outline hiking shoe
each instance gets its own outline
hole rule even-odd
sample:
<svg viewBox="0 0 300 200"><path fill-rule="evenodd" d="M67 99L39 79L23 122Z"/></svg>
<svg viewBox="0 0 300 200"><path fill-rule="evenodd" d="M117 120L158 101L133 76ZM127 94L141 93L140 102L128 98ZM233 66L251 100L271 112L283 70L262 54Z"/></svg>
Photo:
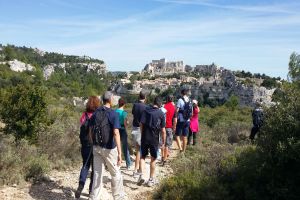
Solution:
<svg viewBox="0 0 300 200"><path fill-rule="evenodd" d="M160 156L157 156L156 160L159 161L163 160L161 159L163 158L159 155Z"/></svg>
<svg viewBox="0 0 300 200"><path fill-rule="evenodd" d="M162 160L161 162L161 166L164 166L166 164L166 160Z"/></svg>
<svg viewBox="0 0 300 200"><path fill-rule="evenodd" d="M142 176L141 174L138 180L137 185L140 186L145 182L145 180Z"/></svg>
<svg viewBox="0 0 300 200"><path fill-rule="evenodd" d="M149 178L148 182L147 183L148 188L149 187L153 187L155 184L155 182L153 178Z"/></svg>
<svg viewBox="0 0 300 200"><path fill-rule="evenodd" d="M134 168L133 167L132 165L128 166L125 168L129 171L130 171Z"/></svg>
<svg viewBox="0 0 300 200"><path fill-rule="evenodd" d="M136 171L133 172L133 177L135 178L139 178L141 174L142 173L140 173Z"/></svg>
<svg viewBox="0 0 300 200"><path fill-rule="evenodd" d="M75 193L75 198L78 199L79 199L81 194L84 187L84 186L80 184L77 189Z"/></svg>

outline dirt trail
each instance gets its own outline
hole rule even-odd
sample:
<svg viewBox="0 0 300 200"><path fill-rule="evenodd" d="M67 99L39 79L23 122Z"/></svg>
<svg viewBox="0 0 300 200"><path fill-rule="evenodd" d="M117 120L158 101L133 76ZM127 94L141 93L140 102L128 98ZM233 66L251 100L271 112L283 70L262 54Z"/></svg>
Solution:
<svg viewBox="0 0 300 200"><path fill-rule="evenodd" d="M80 166L71 170L61 171L52 171L49 175L49 180L32 184L27 183L26 185L22 187L18 186L12 187L5 186L0 188L0 199L7 200L31 200L35 199L42 200L67 200L74 199L74 192L78 185L78 181ZM149 199L149 194L151 194L155 187L137 186L137 179L132 177L133 170L127 170L125 166L124 160L121 167L122 172L124 181L125 191L129 200L140 200ZM169 164L176 155L177 151L173 148L168 162L162 167L157 161L156 175L156 179L159 181L166 177L171 175L173 172ZM103 182L104 182L103 194L102 199L107 200L113 199L111 194L110 177L109 173L105 171ZM88 179L80 199L84 200L88 199L88 193L89 177ZM146 162L145 178L149 178L150 163L150 159L147 157ZM176 145L173 142L173 147Z"/></svg>

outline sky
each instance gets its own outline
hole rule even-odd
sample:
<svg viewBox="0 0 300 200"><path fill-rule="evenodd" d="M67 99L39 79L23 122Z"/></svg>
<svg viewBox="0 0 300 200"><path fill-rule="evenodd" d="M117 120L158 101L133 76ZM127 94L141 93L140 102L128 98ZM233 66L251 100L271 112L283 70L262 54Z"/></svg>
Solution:
<svg viewBox="0 0 300 200"><path fill-rule="evenodd" d="M300 53L300 0L294 0L205 0L0 0L0 43L21 46L36 47L42 50L74 55L85 55L104 60L110 71L139 71L148 63L155 59L165 58L171 61L183 60L185 64L193 65L200 64L209 64L213 62L220 66L233 70L245 70L254 73L264 73L271 76L287 78L289 57L293 51Z"/></svg>

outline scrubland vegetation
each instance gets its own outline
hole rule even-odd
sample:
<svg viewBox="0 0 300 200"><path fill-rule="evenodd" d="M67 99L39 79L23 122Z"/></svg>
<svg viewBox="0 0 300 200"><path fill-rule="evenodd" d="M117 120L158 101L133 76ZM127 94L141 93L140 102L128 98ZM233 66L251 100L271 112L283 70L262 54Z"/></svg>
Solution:
<svg viewBox="0 0 300 200"><path fill-rule="evenodd" d="M28 132L26 128L22 130L23 126L26 126L26 121L15 119L13 127L20 125L20 132L12 132L13 134L6 132L0 132L0 185L7 184L18 184L26 180L36 180L40 178L52 169L65 169L78 164L80 161L80 145L78 133L79 133L79 124L78 120L80 116L79 113L74 110L71 105L64 107L52 108L49 106L45 115L47 116L47 120L35 125L35 128ZM23 135L20 133L31 133L30 137L27 135ZM5 127L4 130L12 130Z"/></svg>
<svg viewBox="0 0 300 200"><path fill-rule="evenodd" d="M258 138L252 143L247 139L252 125L251 116L251 109L246 107L239 107L237 97L233 96L224 105L211 108L205 105L200 108L200 124L201 128L199 142L196 146L189 147L185 155L181 155L171 163L175 175L163 181L153 195L153 199L167 199L171 200L194 199L299 199L300 195L300 157L300 101L299 97L300 91L300 60L299 55L293 53L289 67L291 82L285 82L281 88L275 94L276 105L265 109L266 120ZM92 72L83 72L76 67L65 74L61 72L55 72L54 76L46 81L39 70L32 72L11 72L7 65L0 65L0 117L1 121L0 140L0 185L7 184L17 184L25 180L35 180L41 178L52 169L65 169L81 162L79 138L79 117L84 108L74 107L70 97L100 94L106 89L106 84L110 81L107 77L102 80ZM132 102L137 96L128 96L128 101ZM161 96L166 96L167 92L161 92ZM131 111L130 103L126 110Z"/></svg>
<svg viewBox="0 0 300 200"><path fill-rule="evenodd" d="M300 56L292 53L290 65L290 73L291 83L285 83L279 92L275 94L274 99L276 99L277 104L269 108L265 108L265 113L266 119L259 136L253 144L247 138L247 132L249 136L251 124L249 109L235 109L233 111L227 107L219 107L212 110L202 109L200 112L201 134L201 143L194 147L188 149L187 153L179 159L174 161L173 166L175 175L165 180L157 190L153 197L155 199L168 199L172 200L189 199L248 199L299 199L300 195L299 187L300 185L300 139L300 101L299 97L300 91L300 75L299 71L300 67Z"/></svg>

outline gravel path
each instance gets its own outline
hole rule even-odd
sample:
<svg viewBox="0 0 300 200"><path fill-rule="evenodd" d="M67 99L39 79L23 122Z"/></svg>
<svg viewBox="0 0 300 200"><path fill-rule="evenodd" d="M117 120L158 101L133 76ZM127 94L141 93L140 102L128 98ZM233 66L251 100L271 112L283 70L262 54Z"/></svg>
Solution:
<svg viewBox="0 0 300 200"><path fill-rule="evenodd" d="M80 166L71 170L61 171L52 171L49 175L49 181L38 182L34 184L27 183L22 186L18 186L10 187L6 186L0 188L0 199L7 200L31 200L35 199L42 200L69 200L74 199L74 191L77 189ZM132 178L133 170L127 170L125 166L124 160L121 167L122 172L124 181L125 191L129 200L141 200L150 199L152 191L156 188L154 187L148 187L145 185L141 186L137 186L137 179ZM173 172L169 164L176 155L177 151L172 149L170 157L167 163L162 167L158 161L156 171L156 179L159 181L168 176L172 175ZM103 194L102 199L107 200L112 200L110 181L110 176L108 171L105 171L104 178L104 183ZM88 199L88 189L89 179L88 179L80 199L84 200ZM145 178L149 178L150 162L150 158L146 158L146 169ZM173 142L173 148L175 145Z"/></svg>

